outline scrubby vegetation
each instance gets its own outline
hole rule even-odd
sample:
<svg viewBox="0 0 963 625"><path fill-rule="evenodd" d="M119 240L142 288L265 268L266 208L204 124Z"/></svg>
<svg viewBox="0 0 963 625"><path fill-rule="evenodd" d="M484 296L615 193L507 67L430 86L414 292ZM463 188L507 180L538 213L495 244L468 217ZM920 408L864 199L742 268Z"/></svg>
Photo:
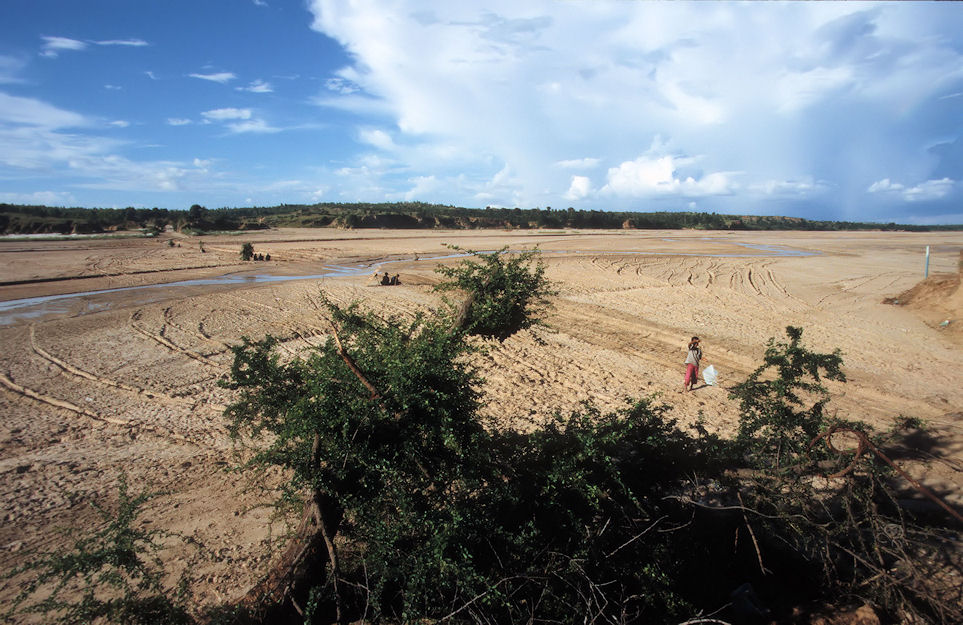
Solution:
<svg viewBox="0 0 963 625"><path fill-rule="evenodd" d="M185 625L194 621L189 612L187 587L182 584L173 589L163 586L164 570L158 554L163 548L163 539L178 538L160 528L146 529L136 524L143 505L156 495L145 491L134 495L129 493L125 475L118 479L118 502L113 510L94 505L101 518L102 528L74 540L71 550L41 554L30 562L7 573L8 578L32 572L33 578L24 587L5 614L6 620L18 615L40 615L45 623L76 625L104 622L137 625Z"/></svg>
<svg viewBox="0 0 963 625"><path fill-rule="evenodd" d="M850 464L852 458L813 451L806 444L830 426L817 380L828 372L837 378L840 354L816 354L802 346L800 329L788 327L789 343L771 341L764 366L778 370L769 385L754 377L737 389L747 406L736 440L685 432L665 416L665 407L650 399L630 401L623 410L603 414L590 405L527 434L480 427L476 411L478 399L471 390L475 374L458 359L468 345L431 319L403 325L330 307L339 330L317 354L281 365L270 340L237 348L233 385L245 393L230 412L251 434L267 427L273 445L252 458L253 465L282 463L298 475L283 501L290 501L307 486L313 502L325 502L329 544L343 544L322 584L291 594L293 603L313 598L321 619L391 621L676 623L712 612L725 622L745 622L765 616L787 619L789 609L817 600L869 603L888 622L956 622L960 585L936 574L959 569L959 554L950 548L954 533L914 523L895 503L887 469L866 456L850 476L829 483L821 476ZM799 388L816 394L803 400ZM310 477L320 471L337 477Z"/></svg>
<svg viewBox="0 0 963 625"><path fill-rule="evenodd" d="M438 284L435 290L445 292L460 291L464 300L458 305L448 302L456 319L453 325L469 334L500 339L504 339L518 331L540 324L542 315L548 307L548 298L556 293L545 277L545 266L537 249L514 253L509 252L507 247L488 253L466 250L451 244L450 249L470 256L453 266L440 266L435 270L447 279Z"/></svg>
<svg viewBox="0 0 963 625"><path fill-rule="evenodd" d="M740 400L741 415L738 438L750 457L768 467L778 470L783 464L797 460L807 449L809 444L827 425L826 406L831 399L822 379L845 381L845 375L841 369L843 361L839 349L830 354L812 353L801 344L803 329L790 326L786 329L789 343L769 339L763 362L748 378L733 389L732 397Z"/></svg>

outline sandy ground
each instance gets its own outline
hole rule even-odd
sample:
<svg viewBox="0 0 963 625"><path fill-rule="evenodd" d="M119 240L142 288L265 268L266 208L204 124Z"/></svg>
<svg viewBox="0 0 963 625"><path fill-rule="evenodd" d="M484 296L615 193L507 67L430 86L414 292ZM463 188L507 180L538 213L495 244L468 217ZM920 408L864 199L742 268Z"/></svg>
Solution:
<svg viewBox="0 0 963 625"><path fill-rule="evenodd" d="M518 334L475 358L485 380L486 414L505 426L521 428L589 400L606 409L621 406L624 398L658 394L682 424L692 424L700 413L717 432L733 433L739 413L727 390L759 365L769 337L783 337L786 325L803 326L806 345L821 352L842 349L848 384L831 384L836 414L884 429L899 415L924 418L929 428L903 463L912 473L957 506L963 506L963 293L956 285L963 233L695 233L688 231L527 232L274 230L235 236L142 240L0 243L0 300L128 287L231 274L313 275L332 265L365 267L361 275L275 282L138 289L64 300L47 314L7 319L0 335L0 571L19 564L30 550L58 548L70 538L54 529L99 523L89 503L115 501L117 476L125 471L132 488L158 491L142 517L154 525L197 537L214 555L195 566L197 601L210 604L239 596L256 581L268 563L284 524L271 524L270 494L249 490L247 477L230 471L236 460L221 412L232 396L217 385L232 360L229 347L242 337L281 336L285 352L293 355L323 340L328 325L316 306L320 289L336 302L359 301L378 312L404 316L439 305L434 269L449 243L480 250L539 246L560 291L548 320L553 331ZM706 361L720 371L719 385L681 394L685 345L690 335L702 336ZM906 305L883 304L921 282L924 246L931 246L930 272L939 283ZM239 263L238 251L247 240L271 262ZM401 274L402 286L378 287L370 275L378 270ZM176 572L188 556L188 549L176 546L164 554ZM0 585L0 602L6 604L16 593L16 580ZM747 246L774 246L813 254L787 255Z"/></svg>

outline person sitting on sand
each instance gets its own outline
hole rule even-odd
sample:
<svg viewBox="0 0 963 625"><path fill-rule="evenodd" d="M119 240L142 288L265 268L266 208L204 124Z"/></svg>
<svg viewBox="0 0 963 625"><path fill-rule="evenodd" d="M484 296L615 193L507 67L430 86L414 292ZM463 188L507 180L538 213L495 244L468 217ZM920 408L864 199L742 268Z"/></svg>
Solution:
<svg viewBox="0 0 963 625"><path fill-rule="evenodd" d="M400 285L399 274L396 274L390 278L390 285Z"/></svg>
<svg viewBox="0 0 963 625"><path fill-rule="evenodd" d="M701 350L699 337L693 336L688 346L688 353L685 361L686 371L684 382L684 392L691 390L697 382L700 362L703 356L702 350Z"/></svg>
<svg viewBox="0 0 963 625"><path fill-rule="evenodd" d="M388 272L385 272L381 280L380 284L383 285L390 285L390 278Z"/></svg>

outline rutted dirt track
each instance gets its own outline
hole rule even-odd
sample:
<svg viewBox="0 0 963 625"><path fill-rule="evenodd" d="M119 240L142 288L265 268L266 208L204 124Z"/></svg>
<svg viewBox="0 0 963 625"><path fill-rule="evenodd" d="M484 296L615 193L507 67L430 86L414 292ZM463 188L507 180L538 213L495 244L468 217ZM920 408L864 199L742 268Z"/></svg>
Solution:
<svg viewBox="0 0 963 625"><path fill-rule="evenodd" d="M319 274L324 264L366 263L368 275L225 287L162 289L146 304L135 291L118 293L103 311L85 314L82 297L60 314L23 320L0 330L0 569L20 563L28 549L54 547L68 542L55 528L87 525L96 520L85 500L108 502L116 497L116 476L125 471L133 488L162 491L144 514L154 525L197 536L217 557L198 565L199 601L216 602L243 593L264 569L281 526L269 524L268 495L249 490L244 476L226 471L236 462L221 412L232 396L216 384L231 365L230 347L242 337L278 336L285 353L293 355L322 341L329 327L317 304L319 288L339 304L357 300L380 313L408 316L440 304L431 257L446 254L443 242L481 250L539 245L560 292L548 321L553 330L518 334L475 358L484 378L485 414L504 426L522 427L590 400L603 408L616 408L627 398L658 393L682 423L692 423L701 412L712 428L731 433L737 421L737 408L725 390L758 366L768 337L782 337L786 325L802 325L806 343L816 350L842 349L849 383L832 387L838 414L885 428L899 414L926 419L937 442L925 451L931 462L912 465L913 472L954 503L963 503L963 333L963 312L950 304L919 309L881 303L913 287L922 277L924 246L932 246L931 274L956 273L963 234L884 234L631 232L556 233L281 230L235 237L205 238L203 254L197 240L178 238L181 248L154 241L0 243L0 256L8 261L3 282L66 279L0 287L0 300L161 282L242 271L291 275ZM720 385L680 394L685 341L696 334L702 337L707 362L720 370ZM236 254L246 240L273 258L270 263L238 264ZM738 244L782 245L816 255L783 257ZM401 273L402 286L377 287L370 272ZM9 583L0 588L0 602L7 603L17 589Z"/></svg>

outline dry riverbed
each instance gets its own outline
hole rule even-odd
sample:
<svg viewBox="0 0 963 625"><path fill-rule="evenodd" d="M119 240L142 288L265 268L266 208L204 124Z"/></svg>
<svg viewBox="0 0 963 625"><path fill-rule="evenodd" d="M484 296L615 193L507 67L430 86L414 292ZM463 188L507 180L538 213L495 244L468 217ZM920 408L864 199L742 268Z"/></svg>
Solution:
<svg viewBox="0 0 963 625"><path fill-rule="evenodd" d="M701 412L712 429L730 435L739 415L726 390L759 365L769 337L783 337L786 325L803 326L805 344L818 351L842 350L848 383L831 385L837 415L887 429L897 415L922 418L929 426L903 462L909 471L956 506L963 506L963 300L958 271L963 233L696 233L689 231L356 231L283 229L232 236L160 239L0 242L0 259L4 264L0 301L152 285L228 275L327 276L287 281L244 280L124 290L96 296L63 298L43 311L6 316L0 340L0 570L16 566L31 549L52 549L70 542L57 528L83 528L99 521L89 502L112 503L119 474L125 472L134 492L147 488L162 493L149 503L142 518L153 525L196 537L213 553L193 567L199 603L223 602L244 593L265 569L285 525L271 520L270 494L250 489L247 477L229 470L237 460L221 414L232 395L217 385L232 361L229 347L243 337L280 336L284 352L294 355L324 341L329 326L318 306L319 290L338 303L357 301L379 313L408 316L440 305L434 268L450 243L477 250L540 248L559 292L548 320L551 331L525 332L490 347L474 361L484 377L485 413L501 425L522 428L589 400L604 409L620 406L625 398L657 394L681 423L692 424ZM681 394L685 344L692 334L702 337L706 360L720 371L719 385ZM241 263L237 257L244 241L272 257L268 262ZM190 557L190 550L182 545L165 554L175 574ZM379 287L372 274L387 271L401 276L401 286ZM931 246L930 280L921 286L924 246ZM6 605L17 592L15 580L0 587L0 602ZM883 303L917 287L899 303Z"/></svg>

